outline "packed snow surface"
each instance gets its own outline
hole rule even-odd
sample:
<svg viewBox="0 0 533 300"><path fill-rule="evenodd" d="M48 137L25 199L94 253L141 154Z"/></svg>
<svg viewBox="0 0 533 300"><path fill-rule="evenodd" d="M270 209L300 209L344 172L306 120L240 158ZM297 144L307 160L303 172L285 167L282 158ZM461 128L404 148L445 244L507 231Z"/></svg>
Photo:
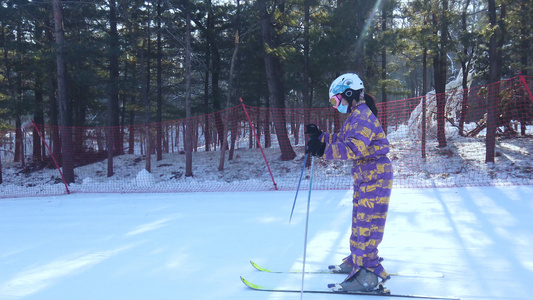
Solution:
<svg viewBox="0 0 533 300"><path fill-rule="evenodd" d="M266 274L253 269L250 260L273 270L301 270L302 263L308 189L299 192L292 223L289 219L295 191L275 191L223 193L103 194L76 193L62 196L0 199L0 299L37 299L41 300L84 299L300 299L300 294L261 292L249 289L240 282L240 275L256 284L274 287L301 287L302 274ZM410 189L393 189L384 240L380 247L380 255L385 258L383 264L388 272L440 274L444 277L393 277L386 285L393 293L459 297L463 299L531 299L530 287L533 282L533 185L516 186ZM350 190L323 191L312 190L310 197L310 211L306 270L325 269L329 264L338 263L347 254L352 206ZM331 274L308 275L304 277L305 288L326 289L326 284L343 281L344 276ZM304 299L346 299L352 296L304 294ZM358 295L356 299L376 299Z"/></svg>

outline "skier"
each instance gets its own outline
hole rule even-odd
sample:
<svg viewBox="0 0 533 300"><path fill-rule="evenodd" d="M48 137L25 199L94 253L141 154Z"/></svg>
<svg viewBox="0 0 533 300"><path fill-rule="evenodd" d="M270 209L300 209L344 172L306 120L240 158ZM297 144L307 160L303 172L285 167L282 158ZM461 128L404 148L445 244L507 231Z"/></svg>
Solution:
<svg viewBox="0 0 533 300"><path fill-rule="evenodd" d="M350 255L343 259L342 263L337 266L330 266L333 272L348 274L347 278L340 284L341 290L350 291L370 291L376 289L379 284L379 278L384 282L390 278L381 263L377 248L383 237L393 179L393 175L391 162L386 155L389 151L389 143L378 119L374 98L370 95L364 93L364 86L362 81L356 73L348 73L340 76L333 81L329 90L330 102L339 112L350 114L338 133L331 133L323 132L314 124L307 124L304 132L310 136L306 153L329 160L353 160L353 166L351 172L354 182L352 232L350 239Z"/></svg>

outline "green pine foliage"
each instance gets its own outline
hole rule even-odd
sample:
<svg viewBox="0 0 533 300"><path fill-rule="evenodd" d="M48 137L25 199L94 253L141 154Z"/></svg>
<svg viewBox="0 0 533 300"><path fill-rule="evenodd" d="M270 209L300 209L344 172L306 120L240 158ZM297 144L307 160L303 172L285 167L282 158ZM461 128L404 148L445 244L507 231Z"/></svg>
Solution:
<svg viewBox="0 0 533 300"><path fill-rule="evenodd" d="M440 0L399 1L395 0L370 1L366 0L343 1L303 0L266 1L274 30L275 46L266 48L261 37L257 1L241 0L224 1L204 0L175 1L169 0L130 1L115 0L118 20L118 46L110 47L109 1L66 1L62 3L67 51L68 88L74 126L105 126L107 122L110 56L118 53L119 76L117 81L119 96L117 107L120 125L145 123L145 110L149 107L149 121L157 120L156 101L162 101L161 120L185 118L185 6L192 10L191 113L195 115L215 112L224 108L228 87L229 71L236 31L239 36L239 54L235 64L232 105L237 105L239 96L248 104L267 107L269 96L264 57L265 53L276 55L282 65L285 100L289 107L309 106L303 101L304 75L304 43L309 42L308 77L312 107L327 107L327 89L331 80L341 73L351 71L360 73L368 90L381 100L383 88L391 100L422 95L423 67L427 68L428 89L433 89L432 57L439 47L440 10ZM56 79L53 13L51 4L41 1L2 1L0 8L0 126L14 126L18 117L24 122L41 114L45 123L57 121ZM461 68L473 69L478 79L487 83L489 62L488 43L493 30L488 22L486 1L476 0L449 1L449 8L445 13L449 23L446 76L447 80L458 76ZM501 78L511 77L520 72L532 74L533 5L531 1L499 0L497 6L504 28ZM309 7L309 35L304 34L305 5ZM382 51L386 52L386 77L382 76ZM157 66L160 65L161 85L157 85ZM425 67L421 62L425 50L429 58ZM161 49L156 48L158 32L161 36ZM143 89L149 102L148 107L143 99ZM387 22L385 31L381 26L383 21Z"/></svg>

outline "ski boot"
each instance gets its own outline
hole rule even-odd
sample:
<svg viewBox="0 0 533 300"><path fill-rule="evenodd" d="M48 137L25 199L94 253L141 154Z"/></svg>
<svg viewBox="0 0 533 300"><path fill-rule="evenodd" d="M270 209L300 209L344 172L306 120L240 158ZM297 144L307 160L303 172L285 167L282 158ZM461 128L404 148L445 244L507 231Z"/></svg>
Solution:
<svg viewBox="0 0 533 300"><path fill-rule="evenodd" d="M328 266L328 268L332 273L341 274L350 274L353 269L353 267L348 265L346 262L342 262L340 265L332 265Z"/></svg>
<svg viewBox="0 0 533 300"><path fill-rule="evenodd" d="M352 292L369 292L376 291L383 288L379 281L379 279L377 275L363 268L350 278L339 284L334 284L336 285L330 287L335 291Z"/></svg>
<svg viewBox="0 0 533 300"><path fill-rule="evenodd" d="M353 267L348 265L345 260L339 265L329 265L328 268L332 273L339 274L348 274L352 272ZM380 256L379 261L380 263L385 259L381 257Z"/></svg>

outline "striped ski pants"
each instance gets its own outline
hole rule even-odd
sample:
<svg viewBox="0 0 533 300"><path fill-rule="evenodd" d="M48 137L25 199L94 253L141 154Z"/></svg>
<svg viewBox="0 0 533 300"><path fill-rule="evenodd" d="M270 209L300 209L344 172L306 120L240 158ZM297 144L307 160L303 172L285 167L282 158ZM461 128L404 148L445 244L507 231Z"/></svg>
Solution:
<svg viewBox="0 0 533 300"><path fill-rule="evenodd" d="M382 242L387 215L393 180L393 173L391 161L385 156L375 159L366 159L355 161L352 170L352 174L354 182L352 229L350 240L350 248L351 254L343 261L353 268L352 272L348 275L348 279L356 274L362 267L374 273L384 280L388 279L389 275L384 269L380 262L377 246Z"/></svg>

